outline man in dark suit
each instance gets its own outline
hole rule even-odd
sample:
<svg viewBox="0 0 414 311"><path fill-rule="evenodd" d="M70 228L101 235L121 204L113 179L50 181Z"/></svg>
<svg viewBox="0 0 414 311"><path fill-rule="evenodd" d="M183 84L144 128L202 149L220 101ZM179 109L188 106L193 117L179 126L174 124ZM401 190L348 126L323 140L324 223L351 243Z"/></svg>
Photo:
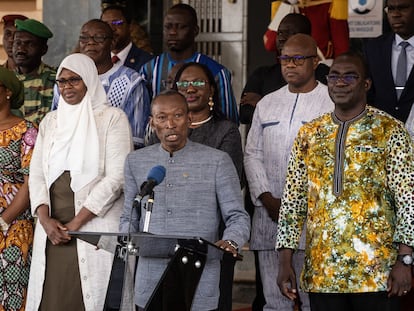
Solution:
<svg viewBox="0 0 414 311"><path fill-rule="evenodd" d="M374 39L366 40L364 47L364 52L369 68L369 73L372 80L372 86L368 94L368 104L372 105L387 112L398 119L404 122L407 120L414 100L414 73L412 69L414 61L414 2L411 0L387 0L385 10L392 32L385 34ZM405 85L399 85L396 81L399 55L403 49L402 42L407 42L406 53L406 80ZM400 96L397 92L401 92Z"/></svg>
<svg viewBox="0 0 414 311"><path fill-rule="evenodd" d="M114 46L111 52L112 60L114 64L122 64L137 71L141 68L141 66L154 57L145 51L137 47L131 40L130 32L131 19L129 15L122 6L112 5L102 10L101 19L102 20L110 25L114 34Z"/></svg>

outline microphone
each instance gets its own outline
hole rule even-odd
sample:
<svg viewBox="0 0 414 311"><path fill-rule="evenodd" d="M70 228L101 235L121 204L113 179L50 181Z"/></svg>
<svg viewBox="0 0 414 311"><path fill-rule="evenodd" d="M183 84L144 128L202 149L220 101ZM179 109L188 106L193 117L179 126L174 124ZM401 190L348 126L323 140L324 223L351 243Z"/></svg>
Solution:
<svg viewBox="0 0 414 311"><path fill-rule="evenodd" d="M144 197L152 193L154 187L161 183L165 177L166 171L165 167L160 165L157 166L153 167L149 172L147 177L147 181L144 182L141 186L140 191L136 199L140 200Z"/></svg>

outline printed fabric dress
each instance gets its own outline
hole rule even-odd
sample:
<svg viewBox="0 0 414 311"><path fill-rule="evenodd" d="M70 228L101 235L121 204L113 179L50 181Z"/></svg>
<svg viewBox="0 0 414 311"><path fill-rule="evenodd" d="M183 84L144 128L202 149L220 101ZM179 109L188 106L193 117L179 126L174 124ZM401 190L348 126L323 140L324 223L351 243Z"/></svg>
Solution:
<svg viewBox="0 0 414 311"><path fill-rule="evenodd" d="M7 311L24 310L28 283L33 241L33 219L31 215L30 208L28 208L11 223L7 232L0 231L0 311L7 310ZM37 134L37 129L34 124L26 120L23 120L16 125L8 129L0 131L0 214L10 205L21 186L24 182L24 176L29 174L29 166Z"/></svg>

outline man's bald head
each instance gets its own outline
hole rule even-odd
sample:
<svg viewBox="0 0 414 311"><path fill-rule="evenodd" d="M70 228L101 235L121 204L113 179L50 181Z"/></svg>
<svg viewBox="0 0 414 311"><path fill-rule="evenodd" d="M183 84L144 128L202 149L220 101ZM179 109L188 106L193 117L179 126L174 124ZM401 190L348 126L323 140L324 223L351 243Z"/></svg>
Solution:
<svg viewBox="0 0 414 311"><path fill-rule="evenodd" d="M317 56L317 43L310 35L299 33L290 37L286 42L282 50L282 55L284 54L284 50L290 47L294 46L303 50L303 55L307 55L308 56L313 55Z"/></svg>
<svg viewBox="0 0 414 311"><path fill-rule="evenodd" d="M314 89L317 85L315 78L315 70L318 65L317 48L316 42L311 36L304 34L295 34L287 40L282 50L282 54L280 57L282 74L287 83L291 92L298 93L305 93Z"/></svg>

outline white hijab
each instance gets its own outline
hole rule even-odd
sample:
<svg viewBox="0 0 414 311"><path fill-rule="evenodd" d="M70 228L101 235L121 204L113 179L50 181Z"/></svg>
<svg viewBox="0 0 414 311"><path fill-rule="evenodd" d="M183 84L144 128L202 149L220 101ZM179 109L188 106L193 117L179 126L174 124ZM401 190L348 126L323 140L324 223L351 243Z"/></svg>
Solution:
<svg viewBox="0 0 414 311"><path fill-rule="evenodd" d="M55 180L65 171L70 171L71 177L71 189L75 192L80 190L98 176L99 160L99 141L97 129L93 111L106 104L107 100L105 91L98 77L97 69L92 59L85 55L77 53L67 56L61 63L57 71L57 78L63 69L67 69L72 71L80 76L87 89L86 93L79 104L73 105L66 103L61 94L58 101L57 117L57 127L54 141L50 153L48 184L49 188Z"/></svg>

